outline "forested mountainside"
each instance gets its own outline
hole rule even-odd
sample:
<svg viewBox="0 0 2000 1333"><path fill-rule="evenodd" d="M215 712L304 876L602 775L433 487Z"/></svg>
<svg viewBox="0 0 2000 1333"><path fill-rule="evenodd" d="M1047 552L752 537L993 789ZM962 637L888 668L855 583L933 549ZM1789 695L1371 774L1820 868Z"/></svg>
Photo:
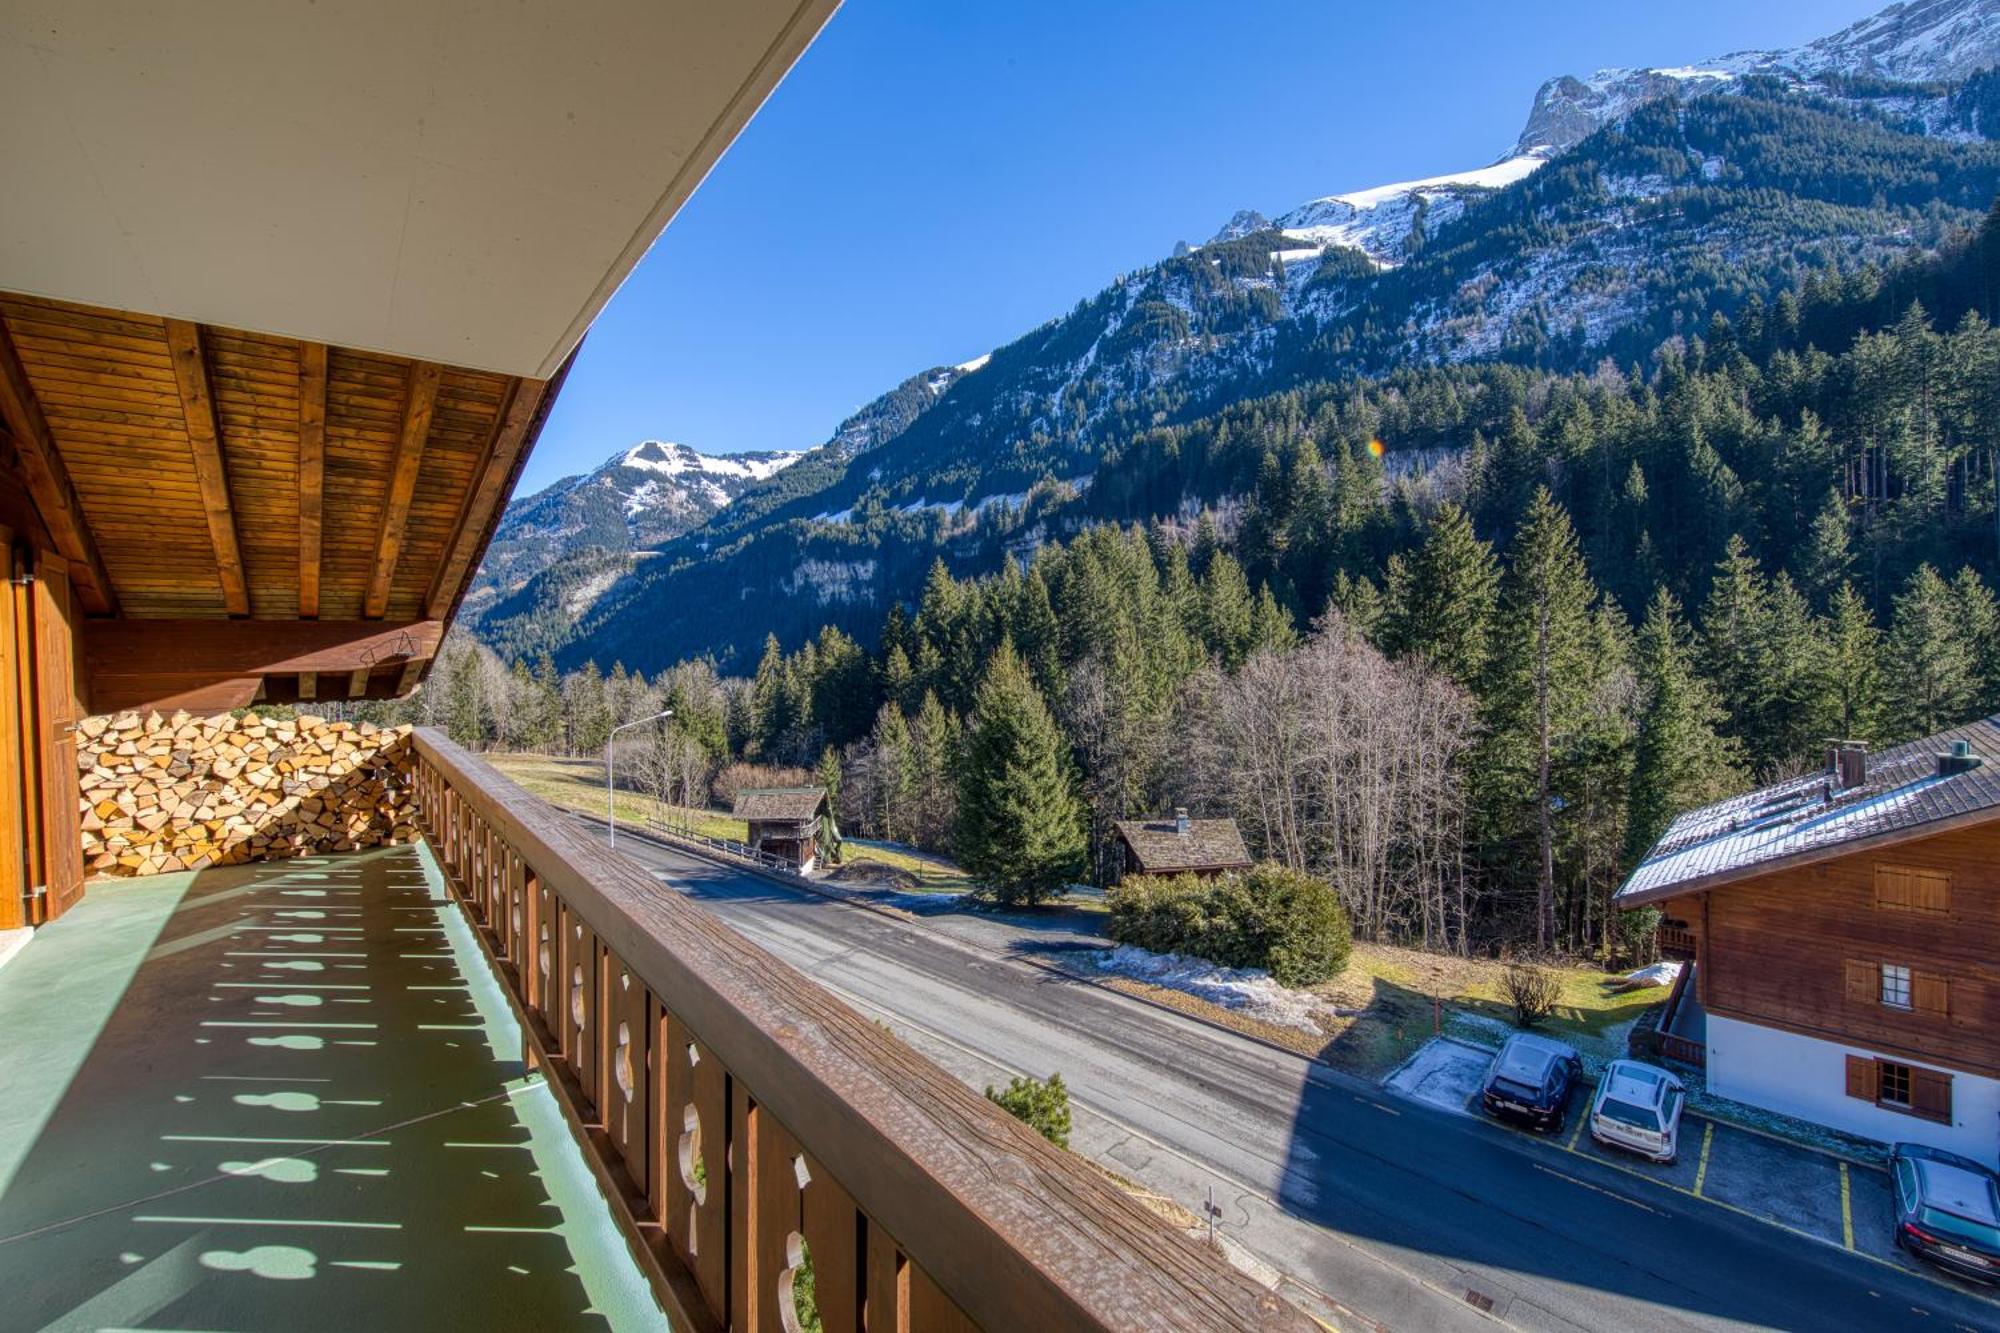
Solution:
<svg viewBox="0 0 2000 1333"><path fill-rule="evenodd" d="M1532 944L1609 953L1648 937L1644 914L1619 922L1610 894L1675 812L1820 763L1827 736L1894 743L2000 708L2000 604L1994 597L1996 448L1989 425L2000 411L2000 213L1939 256L1816 283L1667 348L1644 378L1610 368L1566 376L1514 366L1422 368L1375 381L1290 389L1187 424L1156 427L1104 465L1083 509L1128 489L1208 487L1241 499L1146 525L1093 522L976 578L933 563L910 607L892 606L873 650L830 624L791 653L768 637L751 678L724 678L707 659L644 673L498 659L455 643L414 703L468 743L596 753L610 725L671 706L675 718L660 744L690 801L722 764L812 765L839 794L842 827L969 857L979 851L960 802L984 781L974 733L1019 725L1046 741L1036 795L1076 815L1067 873L1104 873L1111 821L1182 805L1239 820L1255 853L1331 881L1360 934L1461 950ZM1402 468L1372 446L1393 433L1429 464Z"/></svg>
<svg viewBox="0 0 2000 1333"><path fill-rule="evenodd" d="M826 622L871 641L889 605L912 598L934 557L967 574L1094 520L1142 520L1224 503L1245 477L1167 468L1184 486L1112 476L1163 427L1195 428L1277 394L1369 397L1372 384L1423 368L1503 366L1557 376L1612 364L1643 379L1658 367L1661 345L1705 332L1714 314L1738 318L1754 301L1781 319L1815 280L1846 279L1936 248L1980 217L2000 183L2000 147L1985 136L2000 98L1993 75L1918 84L1829 67L1810 79L1783 72L1768 53L1715 81L1668 80L1667 95L1626 105L1571 145L1538 143L1535 168L1499 188L1460 182L1361 192L1372 219L1327 222L1329 200L1134 273L976 365L916 377L877 405L880 421L856 440L843 434L646 560L572 579L559 615L551 591L531 586L484 612L480 631L504 655L552 651L562 664L617 659L648 670L704 651L743 669L768 630L792 645ZM1448 422L1410 434L1383 429L1384 467L1395 475L1472 446L1471 434ZM1351 244L1312 245L1318 225L1342 228ZM1959 2L1952 12L1985 16L1994 6ZM754 608L754 615L717 616L720 605Z"/></svg>

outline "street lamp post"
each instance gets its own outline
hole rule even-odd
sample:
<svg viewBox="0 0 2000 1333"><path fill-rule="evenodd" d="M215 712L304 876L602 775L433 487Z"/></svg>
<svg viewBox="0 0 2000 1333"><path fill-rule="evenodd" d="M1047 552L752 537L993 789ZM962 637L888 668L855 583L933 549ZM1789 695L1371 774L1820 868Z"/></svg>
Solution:
<svg viewBox="0 0 2000 1333"><path fill-rule="evenodd" d="M667 709L653 715L613 727L607 738L605 763L607 788L607 813L608 841L615 848L616 827L615 818L615 742L617 734L621 731L671 717L674 710Z"/></svg>

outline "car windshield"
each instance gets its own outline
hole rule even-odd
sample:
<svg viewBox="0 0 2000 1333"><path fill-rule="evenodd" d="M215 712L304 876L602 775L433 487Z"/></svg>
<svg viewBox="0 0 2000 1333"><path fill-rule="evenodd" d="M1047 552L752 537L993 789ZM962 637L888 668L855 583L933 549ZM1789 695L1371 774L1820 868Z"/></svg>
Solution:
<svg viewBox="0 0 2000 1333"><path fill-rule="evenodd" d="M1639 1106L1612 1098L1606 1098L1599 1107L1599 1114L1610 1120L1657 1134L1660 1128L1658 1117L1652 1108Z"/></svg>

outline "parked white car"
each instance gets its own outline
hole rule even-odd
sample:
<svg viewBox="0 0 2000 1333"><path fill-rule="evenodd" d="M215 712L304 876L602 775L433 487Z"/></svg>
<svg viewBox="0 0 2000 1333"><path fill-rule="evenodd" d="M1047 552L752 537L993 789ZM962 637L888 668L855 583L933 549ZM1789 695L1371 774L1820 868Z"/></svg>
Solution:
<svg viewBox="0 0 2000 1333"><path fill-rule="evenodd" d="M1606 1145L1636 1153L1661 1163L1672 1163L1677 1157L1680 1120L1685 1098L1682 1081L1666 1070L1638 1061L1619 1059L1608 1064L1591 1104L1590 1127L1593 1138Z"/></svg>

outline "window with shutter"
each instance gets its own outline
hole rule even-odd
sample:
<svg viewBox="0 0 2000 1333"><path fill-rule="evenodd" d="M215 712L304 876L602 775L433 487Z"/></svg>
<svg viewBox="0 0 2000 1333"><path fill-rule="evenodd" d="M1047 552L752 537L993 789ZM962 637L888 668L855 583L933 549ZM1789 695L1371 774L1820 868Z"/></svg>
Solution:
<svg viewBox="0 0 2000 1333"><path fill-rule="evenodd" d="M1949 1000L1950 984L1948 978L1937 974L1919 972L1914 974L1911 991L1911 1007L1918 1012L1942 1017L1949 1014L1950 1007Z"/></svg>
<svg viewBox="0 0 2000 1333"><path fill-rule="evenodd" d="M1908 1108L1913 1115L1948 1124L1952 1120L1951 1101L1952 1076L1945 1072L1912 1067L1910 1071L1910 1089Z"/></svg>
<svg viewBox="0 0 2000 1333"><path fill-rule="evenodd" d="M1876 865L1875 870L1875 904L1880 909L1937 913L1949 912L1950 904L1950 876L1948 872L1904 866Z"/></svg>
<svg viewBox="0 0 2000 1333"><path fill-rule="evenodd" d="M1879 975L1878 965L1872 962L1857 960L1847 960L1845 964L1845 994L1849 1002L1874 1004L1878 999Z"/></svg>
<svg viewBox="0 0 2000 1333"><path fill-rule="evenodd" d="M1880 964L1880 1000L1883 1005L1894 1008L1907 1009L1912 1007L1911 993L1912 973L1908 965Z"/></svg>
<svg viewBox="0 0 2000 1333"><path fill-rule="evenodd" d="M1874 1102L1877 1098L1876 1062L1869 1058L1849 1054L1846 1058L1846 1096Z"/></svg>
<svg viewBox="0 0 2000 1333"><path fill-rule="evenodd" d="M1890 1109L1907 1110L1912 1108L1914 1073L1913 1067L1896 1062L1877 1060L1876 1065L1878 1089L1877 1102Z"/></svg>

